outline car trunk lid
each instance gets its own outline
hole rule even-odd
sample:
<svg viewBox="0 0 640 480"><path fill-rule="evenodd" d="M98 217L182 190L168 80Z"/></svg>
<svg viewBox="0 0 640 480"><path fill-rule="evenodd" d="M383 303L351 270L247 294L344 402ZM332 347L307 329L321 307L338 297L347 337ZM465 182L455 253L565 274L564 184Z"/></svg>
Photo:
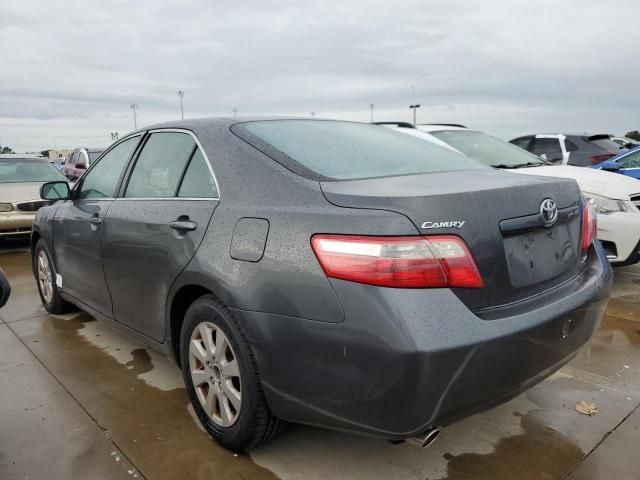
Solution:
<svg viewBox="0 0 640 480"><path fill-rule="evenodd" d="M463 238L471 250L485 283L482 289L453 289L462 301L474 311L508 304L534 296L563 283L577 274L581 266L580 255L581 218L580 211L580 191L574 180L519 175L496 170L472 170L347 181L321 183L322 191L329 202L342 207L388 210L403 214L412 221L420 233L425 235L454 234ZM557 222L551 226L545 226L541 219L541 205L545 199L552 199L559 211Z"/></svg>

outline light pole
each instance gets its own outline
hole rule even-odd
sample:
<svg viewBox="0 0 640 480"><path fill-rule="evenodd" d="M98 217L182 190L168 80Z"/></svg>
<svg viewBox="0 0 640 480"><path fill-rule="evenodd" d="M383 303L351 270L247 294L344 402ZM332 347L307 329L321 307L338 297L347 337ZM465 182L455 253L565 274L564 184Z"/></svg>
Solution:
<svg viewBox="0 0 640 480"><path fill-rule="evenodd" d="M372 124L374 120L373 113L374 109L374 105L372 102L370 105L370 121Z"/></svg>
<svg viewBox="0 0 640 480"><path fill-rule="evenodd" d="M415 86L412 86L412 105L409 106L410 109L413 110L413 125L416 126L416 110L422 106L420 104L416 104L415 99Z"/></svg>
<svg viewBox="0 0 640 480"><path fill-rule="evenodd" d="M413 125L416 126L416 110L422 106L419 104L413 104L408 107L413 110Z"/></svg>
<svg viewBox="0 0 640 480"><path fill-rule="evenodd" d="M234 118L235 119L237 119L237 113L238 109L237 108L233 108Z"/></svg>
<svg viewBox="0 0 640 480"><path fill-rule="evenodd" d="M138 108L137 104L131 102L130 107L133 111L134 121L134 130L137 130L137 126L136 109Z"/></svg>
<svg viewBox="0 0 640 480"><path fill-rule="evenodd" d="M177 94L180 99L181 118L183 120L184 120L183 103L184 92L183 90L179 90L177 93Z"/></svg>

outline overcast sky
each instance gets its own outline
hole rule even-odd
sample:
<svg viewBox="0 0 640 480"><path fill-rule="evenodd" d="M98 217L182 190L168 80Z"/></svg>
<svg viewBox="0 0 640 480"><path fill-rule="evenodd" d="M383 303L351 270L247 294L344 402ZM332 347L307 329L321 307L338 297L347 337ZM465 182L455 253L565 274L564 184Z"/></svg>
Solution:
<svg viewBox="0 0 640 480"><path fill-rule="evenodd" d="M110 1L21 0L0 2L0 143L21 151L38 151L49 147L108 146L111 132L123 134L134 128L130 103L138 104L138 126L180 117L177 89L185 90L184 105L186 117L230 116L234 107L241 114L295 114L368 121L372 102L375 120L409 120L414 85L419 122L460 122L506 139L519 134L556 130L622 133L640 128L640 61L638 56L640 7L636 0L608 2L585 0L488 1L470 0L440 1L368 0L348 1L262 0L227 2L212 0L166 1L162 0Z"/></svg>

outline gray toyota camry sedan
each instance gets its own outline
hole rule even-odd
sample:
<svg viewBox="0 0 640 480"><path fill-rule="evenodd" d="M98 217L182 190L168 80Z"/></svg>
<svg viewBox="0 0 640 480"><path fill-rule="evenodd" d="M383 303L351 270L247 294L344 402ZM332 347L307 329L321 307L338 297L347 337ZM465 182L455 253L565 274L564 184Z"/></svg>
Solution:
<svg viewBox="0 0 640 480"><path fill-rule="evenodd" d="M553 373L574 356L599 326L611 288L612 271L600 245L594 238L596 216L573 180L518 175L495 170L455 152L377 125L316 119L195 119L162 124L134 132L110 146L71 189L62 181L42 185L42 198L56 202L39 210L32 235L33 267L43 304L50 313L61 313L75 306L175 358L200 421L217 442L234 451L247 450L273 437L285 422L298 422L378 436L392 440L418 438L426 445L436 437L441 427L510 399Z"/></svg>

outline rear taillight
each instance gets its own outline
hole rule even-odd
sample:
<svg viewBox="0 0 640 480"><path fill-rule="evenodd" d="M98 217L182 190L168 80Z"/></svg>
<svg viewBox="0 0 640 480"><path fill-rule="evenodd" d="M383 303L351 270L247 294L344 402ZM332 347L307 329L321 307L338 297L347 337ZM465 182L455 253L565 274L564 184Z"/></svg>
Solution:
<svg viewBox="0 0 640 480"><path fill-rule="evenodd" d="M616 155L610 154L606 154L608 155L599 155L591 156L590 159L592 163L593 164L597 164L609 159L615 156Z"/></svg>
<svg viewBox="0 0 640 480"><path fill-rule="evenodd" d="M483 282L472 255L466 244L460 237L448 235L388 237L336 235L325 235L320 234L312 236L311 243L314 252L325 273L329 277L373 285L402 288L425 288L444 287L483 288Z"/></svg>
<svg viewBox="0 0 640 480"><path fill-rule="evenodd" d="M597 234L597 219L595 207L592 201L583 197L583 213L582 224L581 247L582 253L586 253L593 242L596 238Z"/></svg>

